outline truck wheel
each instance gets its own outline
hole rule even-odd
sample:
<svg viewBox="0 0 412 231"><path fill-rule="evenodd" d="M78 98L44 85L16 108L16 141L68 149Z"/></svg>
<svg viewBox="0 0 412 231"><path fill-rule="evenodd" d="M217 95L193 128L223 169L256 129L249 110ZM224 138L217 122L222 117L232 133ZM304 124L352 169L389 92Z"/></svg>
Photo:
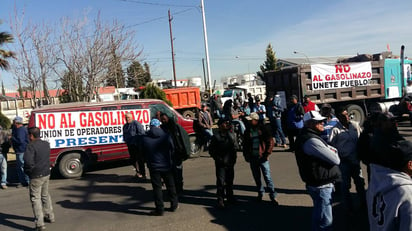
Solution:
<svg viewBox="0 0 412 231"><path fill-rule="evenodd" d="M191 136L189 137L190 139L190 153L191 151L190 156L191 158L195 157L199 157L200 155L201 150L201 146L196 138L196 136Z"/></svg>
<svg viewBox="0 0 412 231"><path fill-rule="evenodd" d="M190 110L187 110L182 113L183 117L187 118L188 119L193 119L195 117L195 113L194 112Z"/></svg>
<svg viewBox="0 0 412 231"><path fill-rule="evenodd" d="M64 155L59 162L59 166L58 164L60 174L65 178L74 178L79 177L82 175L83 171L83 166L84 166L82 161L81 154L77 153L69 153L65 155Z"/></svg>
<svg viewBox="0 0 412 231"><path fill-rule="evenodd" d="M359 106L355 104L351 104L347 106L347 109L349 116L350 119L355 121L359 123L359 125L362 125L365 119L365 114L362 108Z"/></svg>

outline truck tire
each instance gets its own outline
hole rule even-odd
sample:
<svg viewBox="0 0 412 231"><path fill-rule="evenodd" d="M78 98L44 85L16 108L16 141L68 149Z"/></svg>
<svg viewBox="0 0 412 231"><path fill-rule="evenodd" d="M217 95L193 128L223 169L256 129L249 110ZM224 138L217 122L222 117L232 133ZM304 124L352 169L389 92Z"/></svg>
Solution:
<svg viewBox="0 0 412 231"><path fill-rule="evenodd" d="M362 125L365 119L365 114L362 108L359 106L355 104L351 104L347 106L347 109L350 119L355 121L359 123L359 125Z"/></svg>
<svg viewBox="0 0 412 231"><path fill-rule="evenodd" d="M185 110L182 114L184 118L191 119L193 119L195 117L195 113L191 110Z"/></svg>
<svg viewBox="0 0 412 231"><path fill-rule="evenodd" d="M61 176L65 178L75 178L80 177L83 173L84 164L82 160L81 155L80 153L68 153L63 156L59 162L58 166Z"/></svg>

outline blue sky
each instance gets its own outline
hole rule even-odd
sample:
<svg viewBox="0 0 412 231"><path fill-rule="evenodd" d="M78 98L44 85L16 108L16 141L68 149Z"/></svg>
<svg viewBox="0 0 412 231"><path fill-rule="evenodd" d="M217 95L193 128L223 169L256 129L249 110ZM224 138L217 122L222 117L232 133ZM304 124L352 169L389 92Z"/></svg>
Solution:
<svg viewBox="0 0 412 231"><path fill-rule="evenodd" d="M211 71L212 78L219 81L221 77L257 71L265 59L265 50L268 43L272 44L278 58L303 57L292 53L296 50L310 57L323 56L356 55L356 53L376 53L386 50L388 43L393 53L398 54L402 44L406 45L406 55L412 54L412 31L409 25L412 21L412 1L408 0L379 1L373 0L347 0L335 1L315 0L311 1L299 0L282 1L264 0L257 1L243 0L205 0L205 7ZM1 0L0 17L3 23L0 27L0 31L9 31L9 19L16 3L18 11L25 10L25 19L35 22L46 22L53 23L64 17L75 19L87 11L90 19L95 18L99 10L103 20L111 21L115 19L136 32L136 41L143 50L142 61L148 62L151 68L153 77L169 79L173 77L172 71L170 42L167 12L169 8L174 18L172 22L176 63L177 78L181 79L193 76L203 76L203 72L201 59L205 57L200 6L200 0L87 0L16 0ZM15 86L14 81L9 73L0 72L0 76L5 80L6 86Z"/></svg>

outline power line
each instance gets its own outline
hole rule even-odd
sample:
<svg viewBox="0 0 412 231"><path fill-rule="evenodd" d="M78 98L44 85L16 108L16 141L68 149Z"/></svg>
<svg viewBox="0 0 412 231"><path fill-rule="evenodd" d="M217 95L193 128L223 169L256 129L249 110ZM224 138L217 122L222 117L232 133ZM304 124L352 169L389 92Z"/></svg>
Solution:
<svg viewBox="0 0 412 231"><path fill-rule="evenodd" d="M197 8L199 6L193 5L184 5L172 4L156 3L143 1L131 0L118 0L120 1L133 3L140 4L149 5L158 6L175 7L182 7L189 8L189 7L193 8Z"/></svg>

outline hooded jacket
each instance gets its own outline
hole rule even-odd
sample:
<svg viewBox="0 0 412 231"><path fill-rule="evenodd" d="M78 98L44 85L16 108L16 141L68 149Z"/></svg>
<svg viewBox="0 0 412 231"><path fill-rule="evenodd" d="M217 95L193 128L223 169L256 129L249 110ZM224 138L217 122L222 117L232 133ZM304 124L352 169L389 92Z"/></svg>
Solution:
<svg viewBox="0 0 412 231"><path fill-rule="evenodd" d="M368 214L371 231L378 230L383 230L387 231L396 230L412 230L412 179L408 174L394 170L375 164L371 164L371 179L367 193Z"/></svg>
<svg viewBox="0 0 412 231"><path fill-rule="evenodd" d="M173 165L172 157L174 148L173 141L170 135L162 129L160 127L156 127L152 126L145 136L143 136L143 144L144 144L142 148L144 153L146 157L148 168L152 171L158 171L162 172L171 170Z"/></svg>

